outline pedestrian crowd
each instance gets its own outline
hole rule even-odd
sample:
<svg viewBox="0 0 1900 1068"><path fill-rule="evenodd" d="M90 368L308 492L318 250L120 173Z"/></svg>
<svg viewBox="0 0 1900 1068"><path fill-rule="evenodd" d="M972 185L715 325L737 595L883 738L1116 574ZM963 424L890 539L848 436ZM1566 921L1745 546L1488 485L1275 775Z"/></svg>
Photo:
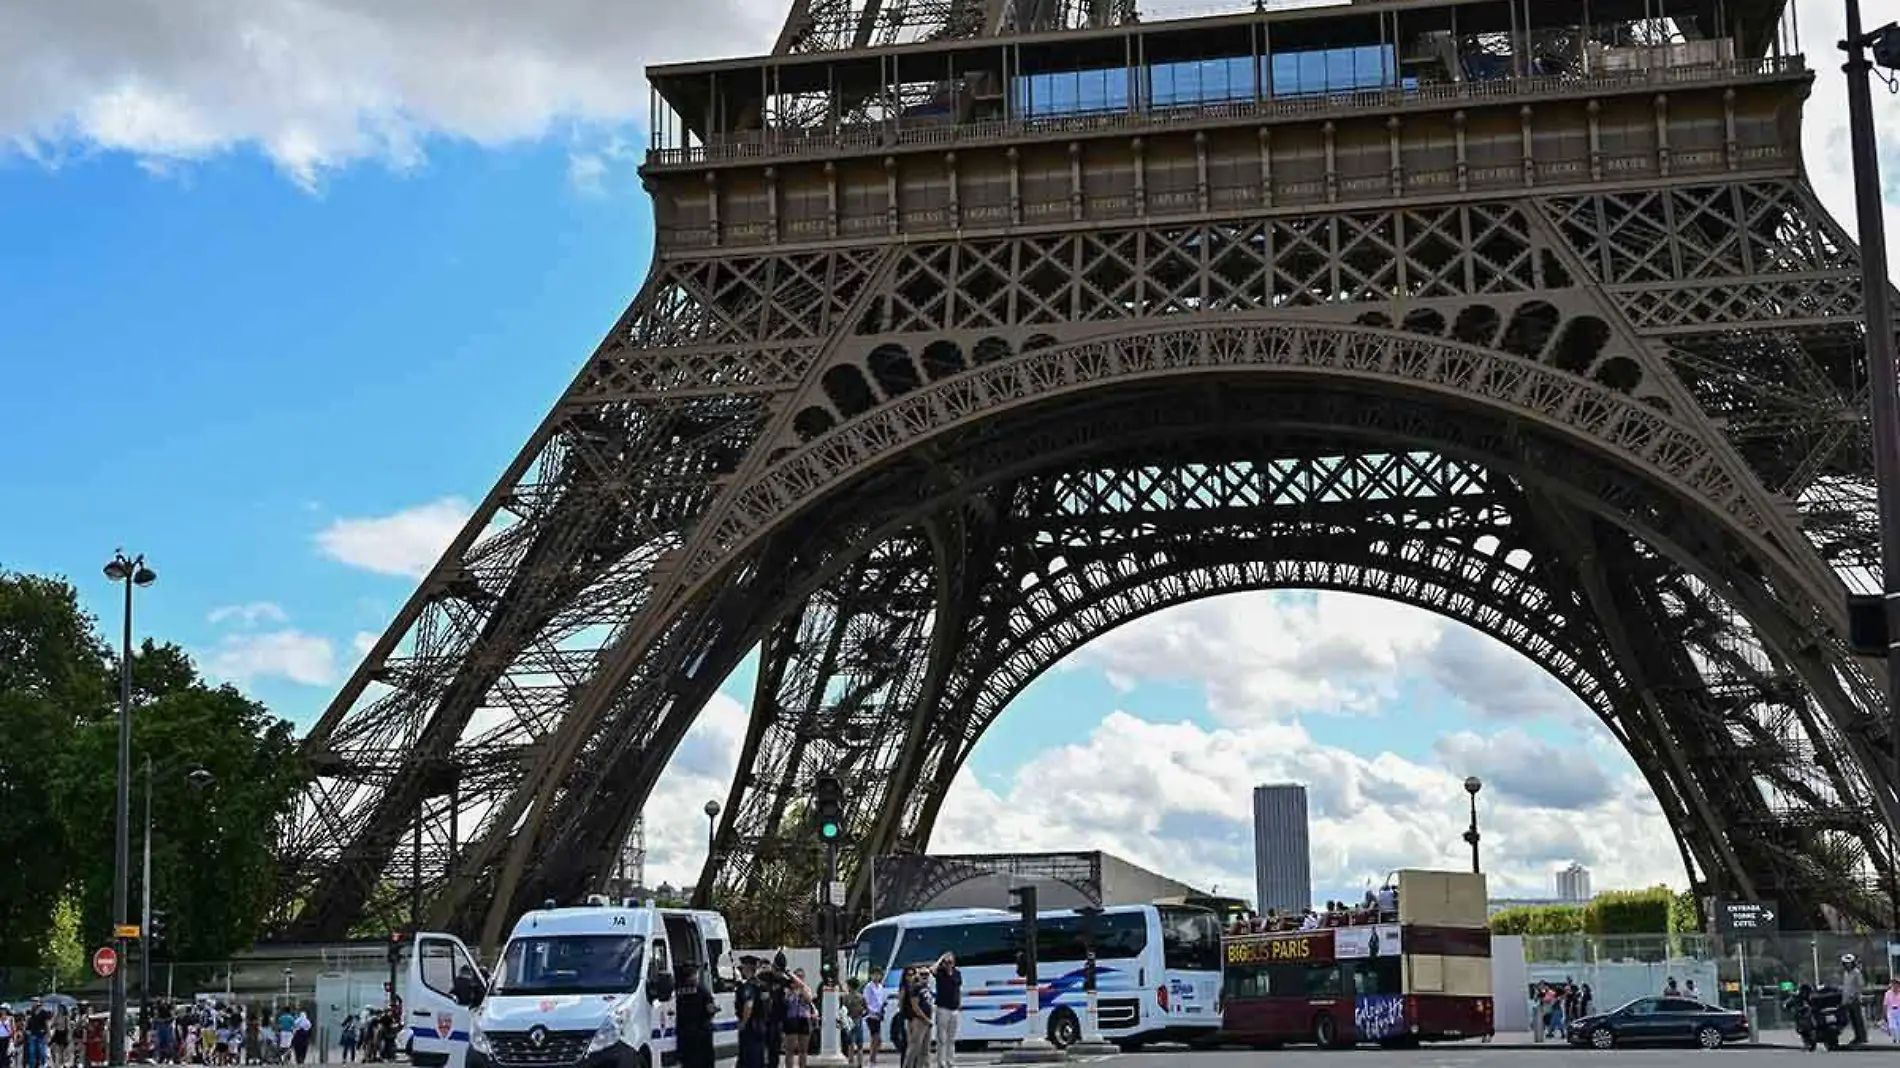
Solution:
<svg viewBox="0 0 1900 1068"><path fill-rule="evenodd" d="M1561 983L1545 981L1530 984L1530 996L1534 1026L1542 1031L1543 1037L1562 1039L1566 1036L1566 1022L1591 1014L1595 998L1589 983L1578 984L1567 978ZM1675 981L1672 977L1669 982L1672 987Z"/></svg>
<svg viewBox="0 0 1900 1068"><path fill-rule="evenodd" d="M135 1062L180 1065L202 1065L212 1068L305 1062L309 1055L314 1026L307 1012L287 1004L274 1014L256 1005L208 999L177 1004L162 1001L154 1004L152 1021L133 1047L132 1058Z"/></svg>
<svg viewBox="0 0 1900 1068"><path fill-rule="evenodd" d="M0 1068L82 1068L93 1061L92 1052L102 1052L106 1032L103 1014L93 1014L86 1002L69 1006L48 1004L36 997L21 1011L16 1012L0 1003ZM89 1051L87 1046L98 1043L98 1051ZM96 1062L106 1059L101 1054Z"/></svg>
<svg viewBox="0 0 1900 1068"><path fill-rule="evenodd" d="M946 953L934 962L904 968L895 993L888 993L880 982L848 979L839 993L837 1048L853 1068L877 1064L883 1049L887 1017L891 1045L905 1068L953 1068L963 979L953 956ZM739 959L741 982L734 1001L739 1018L739 1068L806 1068L808 1058L820 1045L822 1023L818 995L801 969L787 969L783 953L768 961L751 955ZM680 1056L684 1068L702 1068L689 1055L683 1043Z"/></svg>

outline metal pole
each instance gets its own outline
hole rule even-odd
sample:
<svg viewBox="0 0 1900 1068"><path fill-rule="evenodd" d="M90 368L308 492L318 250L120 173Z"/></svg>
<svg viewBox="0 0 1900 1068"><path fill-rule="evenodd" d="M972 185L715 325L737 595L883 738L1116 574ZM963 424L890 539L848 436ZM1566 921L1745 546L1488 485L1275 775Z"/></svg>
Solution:
<svg viewBox="0 0 1900 1068"><path fill-rule="evenodd" d="M149 1035L150 1025L151 957L153 948L151 874L151 856L153 821L153 766L149 753L145 761L145 812L141 888L142 895L140 941L140 1009L139 1032L142 1038Z"/></svg>
<svg viewBox="0 0 1900 1068"><path fill-rule="evenodd" d="M1470 823L1466 837L1471 849L1471 855L1472 873L1477 874L1481 872L1479 843L1480 839L1476 810L1476 793L1469 795L1470 807Z"/></svg>
<svg viewBox="0 0 1900 1068"><path fill-rule="evenodd" d="M125 924L129 909L129 798L131 727L130 719L133 592L135 565L123 579L124 591L115 820L115 875L113 887L112 922L116 926ZM120 965L114 969L111 981L108 1051L108 1064L117 1066L126 1064L125 1036L127 1007L124 959L127 940L118 937L114 930L114 944Z"/></svg>
<svg viewBox="0 0 1900 1068"><path fill-rule="evenodd" d="M1880 519L1883 600L1887 634L1890 788L1900 792L1900 397L1896 396L1896 360L1879 165L1869 80L1874 67L1868 57L1859 0L1847 0L1845 41L1849 118L1861 260L1868 370L1871 382L1874 460ZM1900 882L1892 887L1895 922L1900 924Z"/></svg>
<svg viewBox="0 0 1900 1068"><path fill-rule="evenodd" d="M821 954L820 975L820 1009L821 1035L818 1053L808 1058L810 1064L830 1067L848 1063L842 1053L839 1029L840 991L836 981L839 913L831 898L837 872L837 845L835 840L827 840L826 855L821 907L824 918L820 950Z"/></svg>

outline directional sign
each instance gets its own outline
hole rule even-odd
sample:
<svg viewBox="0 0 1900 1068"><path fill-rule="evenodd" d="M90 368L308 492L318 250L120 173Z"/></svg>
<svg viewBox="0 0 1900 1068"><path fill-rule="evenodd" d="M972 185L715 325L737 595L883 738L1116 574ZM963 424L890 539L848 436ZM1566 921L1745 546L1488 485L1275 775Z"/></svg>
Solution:
<svg viewBox="0 0 1900 1068"><path fill-rule="evenodd" d="M1773 902L1717 901L1716 906L1716 920L1717 932L1723 934L1748 935L1773 933L1776 929L1777 904Z"/></svg>
<svg viewBox="0 0 1900 1068"><path fill-rule="evenodd" d="M92 958L92 967L96 975L102 978L110 978L118 968L118 955L112 947L102 947L96 951Z"/></svg>
<svg viewBox="0 0 1900 1068"><path fill-rule="evenodd" d="M115 927L115 937L122 939L138 939L141 933L139 925L126 925L122 924Z"/></svg>

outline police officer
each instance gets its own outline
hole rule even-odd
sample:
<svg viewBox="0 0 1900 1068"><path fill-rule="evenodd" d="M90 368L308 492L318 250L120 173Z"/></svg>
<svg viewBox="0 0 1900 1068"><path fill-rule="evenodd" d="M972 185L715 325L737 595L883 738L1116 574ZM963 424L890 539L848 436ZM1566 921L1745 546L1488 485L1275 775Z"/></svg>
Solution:
<svg viewBox="0 0 1900 1068"><path fill-rule="evenodd" d="M702 983L699 968L691 963L681 966L676 999L678 1047L681 1068L714 1068L714 1017L718 1009L712 994Z"/></svg>
<svg viewBox="0 0 1900 1068"><path fill-rule="evenodd" d="M755 956L747 955L739 959L741 982L735 996L735 1007L739 1020L739 1068L765 1068L767 1031L769 1012L769 998L757 975L760 960Z"/></svg>

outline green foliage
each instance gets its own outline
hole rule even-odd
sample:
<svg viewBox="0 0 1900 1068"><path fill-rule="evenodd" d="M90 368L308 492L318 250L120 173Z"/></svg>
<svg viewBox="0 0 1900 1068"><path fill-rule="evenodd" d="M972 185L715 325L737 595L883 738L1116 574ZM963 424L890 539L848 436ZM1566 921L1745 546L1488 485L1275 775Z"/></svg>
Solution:
<svg viewBox="0 0 1900 1068"><path fill-rule="evenodd" d="M81 984L85 980L87 971L87 954L85 941L82 937L80 909L70 897L60 899L52 911L51 924L41 952L40 963L57 988L70 989Z"/></svg>
<svg viewBox="0 0 1900 1068"><path fill-rule="evenodd" d="M74 589L64 582L0 571L0 726L0 856L9 860L0 866L0 963L22 965L39 962L46 935L69 880L66 827L55 811L52 797L58 756L66 750L77 723L103 714L113 693L105 652L92 631L93 621L80 610Z"/></svg>
<svg viewBox="0 0 1900 1068"><path fill-rule="evenodd" d="M1674 934L1695 934L1702 932L1702 922L1699 904L1692 890L1686 890L1673 896L1668 915L1668 932Z"/></svg>
<svg viewBox="0 0 1900 1068"><path fill-rule="evenodd" d="M1584 931L1596 935L1626 935L1657 934L1667 932L1675 896L1664 886L1637 891L1607 891L1596 895L1583 910Z"/></svg>
<svg viewBox="0 0 1900 1068"><path fill-rule="evenodd" d="M1490 928L1494 934L1537 936L1574 934L1583 932L1585 907L1576 905L1534 905L1504 909L1490 919Z"/></svg>
<svg viewBox="0 0 1900 1068"><path fill-rule="evenodd" d="M56 945L67 930L80 951L107 940L112 926L119 664L78 605L74 588L63 581L0 572L0 721L6 728L0 770L0 855L31 863L0 864L0 962L39 961L50 934ZM158 952L167 959L219 959L253 941L274 885L274 834L305 782L292 728L231 687L209 687L181 649L148 641L133 656L131 853L134 907L145 816L145 762L151 758L153 905L168 914L168 941ZM213 785L199 790L186 776L194 766L209 771Z"/></svg>

